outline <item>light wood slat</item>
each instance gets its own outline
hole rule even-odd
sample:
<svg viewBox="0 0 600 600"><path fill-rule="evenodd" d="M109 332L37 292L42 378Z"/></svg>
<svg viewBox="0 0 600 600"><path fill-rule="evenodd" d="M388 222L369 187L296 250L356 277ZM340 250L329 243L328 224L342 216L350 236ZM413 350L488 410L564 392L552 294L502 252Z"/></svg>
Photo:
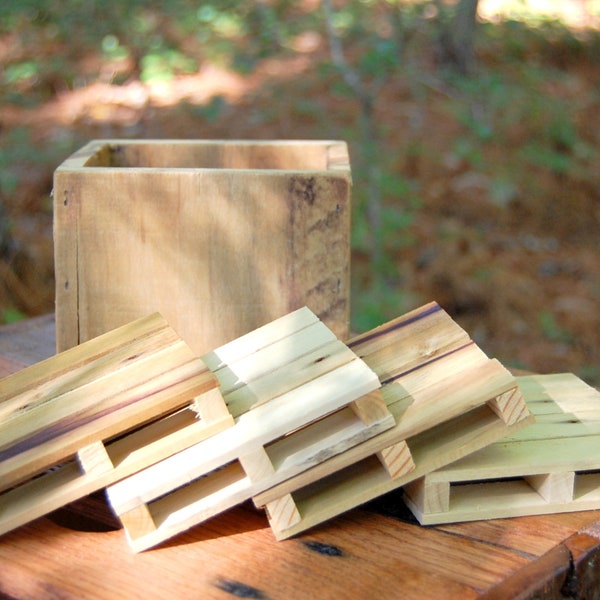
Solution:
<svg viewBox="0 0 600 600"><path fill-rule="evenodd" d="M600 435L600 410L596 412L590 411L585 413L585 417L579 419L571 413L553 413L549 414L535 415L535 422L525 430L518 431L504 438L506 442L542 439L548 440L556 438L572 437L595 436Z"/></svg>
<svg viewBox="0 0 600 600"><path fill-rule="evenodd" d="M246 334L203 355L202 358L209 368L214 372L223 367L234 363L238 360L256 352L291 335L300 331L305 328L318 322L317 316L306 307L302 307Z"/></svg>
<svg viewBox="0 0 600 600"><path fill-rule="evenodd" d="M64 393L62 389L45 390L43 398L38 400L36 391L28 395L19 395L20 407L2 419L1 426L0 461L3 452L21 440L29 439L52 428L59 428L62 423L74 420L88 421L108 415L114 410L139 402L140 407L147 401L148 393L170 385L172 381L178 384L193 376L198 380L206 380L206 389L214 387L214 379L201 362L190 356L189 349L182 345L170 346L153 351L152 355L142 361L130 360L123 369L121 357L117 356L111 373L99 373L97 377L78 385L78 373L73 374L71 389ZM72 440L73 433L69 431ZM199 369L202 375L198 376ZM139 413L143 414L141 407Z"/></svg>
<svg viewBox="0 0 600 600"><path fill-rule="evenodd" d="M433 475L437 480L468 481L478 478L482 479L523 476L529 474L538 474L568 470L576 466L580 470L588 470L600 468L600 456L597 451L600 446L600 436L583 436L585 437L554 439L546 444L543 440L506 442L502 440L494 444L492 448L486 448L474 456L470 456Z"/></svg>
<svg viewBox="0 0 600 600"><path fill-rule="evenodd" d="M283 394L303 384L307 379L315 378L339 367L357 357L341 341L335 340L284 365L275 371L267 373L224 395L227 406L232 415L238 416L268 400Z"/></svg>
<svg viewBox="0 0 600 600"><path fill-rule="evenodd" d="M251 335L252 345L242 340L238 349L235 341L228 345L228 356L236 358L232 365L219 365L214 374L231 373L245 385L233 388L235 393L255 382L262 391L261 400L241 409L234 426L143 470L108 488L108 499L116 515L125 515L124 526L131 521L132 529L127 532L130 545L135 551L147 549L260 492L392 427L394 420L378 390L380 383L376 374L341 342L332 343L330 331L319 321L283 337L270 330L290 331L284 318L261 330L269 344ZM292 496L269 503L269 513L280 524L295 523L298 519ZM146 508L140 519L136 510L143 504ZM233 379L221 378L222 385L229 386ZM147 514L151 515L151 523L144 529ZM241 356L249 348L252 352L248 357ZM283 383L289 373L292 382ZM218 362L210 358L209 363L214 366ZM340 356L330 361L331 354Z"/></svg>
<svg viewBox="0 0 600 600"><path fill-rule="evenodd" d="M429 524L583 510L600 508L600 480L598 474L600 467L600 435L598 431L599 419L594 420L591 415L600 415L600 393L571 374L519 377L519 386L523 391L528 405L543 406L539 414L540 421L529 427L440 469L425 475L426 486L444 483L450 485L449 507L445 510L433 510L421 493L415 495L416 487L405 487L407 503L422 523Z"/></svg>
<svg viewBox="0 0 600 600"><path fill-rule="evenodd" d="M2 421L22 405L26 396L34 393L34 400L41 404L58 393L66 391L94 379L97 374L91 372L90 362L96 370L102 364L114 367L113 356L119 356L124 360L130 357L139 358L137 354L142 350L151 349L148 345L154 338L159 344L169 344L179 340L171 328L165 327L165 320L156 313L137 321L123 326L86 342L83 351L80 347L72 348L19 371L4 379L0 388L0 417Z"/></svg>
<svg viewBox="0 0 600 600"><path fill-rule="evenodd" d="M219 380L221 391L225 395L238 388L276 370L278 365L288 363L329 343L333 342L337 339L331 331L318 322L306 328L236 361L230 365L226 365L213 372ZM352 355L349 360L356 357Z"/></svg>
<svg viewBox="0 0 600 600"><path fill-rule="evenodd" d="M382 382L404 373L466 344L470 342L469 335L446 314L437 303L433 302L408 313L351 340L348 345L376 371ZM402 358L398 359L398 350L402 346Z"/></svg>
<svg viewBox="0 0 600 600"><path fill-rule="evenodd" d="M276 539L285 539L376 497L421 477L426 473L488 445L511 432L522 428L534 420L525 405L514 377L495 360L490 360L465 334L452 336L454 342L449 344L443 332L454 330L456 326L445 312L433 303L410 314L406 319L397 320L389 329L385 326L358 338L359 342L348 344L354 349L367 348L361 352L365 361L381 376L393 372L397 374L383 381L382 395L397 423L393 428L254 497L255 504L263 506L291 493L302 520L283 530L273 521L271 525ZM401 468L391 474L381 460L382 455L403 442L410 454L409 469ZM409 356L407 365L404 349L418 344L424 331L434 344L422 355L420 364L415 364L414 356ZM379 345L386 348L385 359L380 363ZM411 344L410 329L416 327L415 344ZM397 365L390 365L389 359L394 349ZM393 335L396 345L387 343L385 335ZM401 337L397 337L398 322L405 328ZM437 325L430 327L426 324L427 319L433 319ZM436 339L442 348L435 348ZM508 417L502 413L508 409Z"/></svg>
<svg viewBox="0 0 600 600"><path fill-rule="evenodd" d="M174 332L160 315L151 315L18 372L3 380L0 427L0 492L0 533L5 532L116 481L233 424L233 420L218 389L218 381L206 366Z"/></svg>
<svg viewBox="0 0 600 600"><path fill-rule="evenodd" d="M204 375L199 380L194 378L194 366L192 362L179 368L171 370L168 376L174 383L166 385L163 378L154 382L150 380L132 389L132 395L124 399L120 396L121 405L114 406L104 412L76 417L72 421L65 419L53 428L42 431L40 435L25 439L4 450L0 456L0 476L4 486L6 481L16 483L71 456L81 447L85 446L94 439L108 439L175 410L190 403L195 396L202 392L207 380Z"/></svg>

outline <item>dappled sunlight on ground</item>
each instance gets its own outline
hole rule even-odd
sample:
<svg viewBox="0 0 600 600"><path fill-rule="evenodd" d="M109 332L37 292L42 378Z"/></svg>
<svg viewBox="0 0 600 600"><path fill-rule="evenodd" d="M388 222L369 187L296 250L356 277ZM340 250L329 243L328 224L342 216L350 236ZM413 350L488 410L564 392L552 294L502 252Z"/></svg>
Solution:
<svg viewBox="0 0 600 600"><path fill-rule="evenodd" d="M600 28L600 20L591 14L589 9L590 1L588 0L480 0L478 10L480 17L494 22L507 16L533 21L541 19L558 19L567 25L578 29L595 28Z"/></svg>
<svg viewBox="0 0 600 600"><path fill-rule="evenodd" d="M364 217L359 205L365 196L365 155L358 143L358 104L334 72L320 69L330 56L325 31L307 31L289 41L287 54L262 58L243 74L204 57L195 72L177 73L163 81L142 79L134 60L109 58L100 52L77 56L77 76L72 82L58 72L24 74L0 102L0 321L54 310L51 191L53 170L72 152L95 138L344 139L349 141L353 172L356 234L353 255L353 306L372 310L373 319L391 318L434 299L440 303L489 354L515 366L546 372L573 371L600 385L600 261L597 250L600 228L600 136L593 125L599 108L600 63L576 46L536 37L529 41L515 28L509 41L490 36L480 50L483 70L465 89L453 88L428 72L407 69L383 86L372 107L381 135L377 152L366 158L386 165L386 274L375 293L373 269L360 227ZM585 11L585 1L557 2L480 0L480 16L494 23L507 6L523 14L558 16L575 28L599 26ZM15 32L0 38L0 65L18 58L27 67L27 46ZM55 39L39 39L39 54L68 55ZM573 122L561 120L567 106ZM521 93L518 87L522 81L531 86ZM519 167L522 179L510 179ZM515 53L511 63L504 54Z"/></svg>

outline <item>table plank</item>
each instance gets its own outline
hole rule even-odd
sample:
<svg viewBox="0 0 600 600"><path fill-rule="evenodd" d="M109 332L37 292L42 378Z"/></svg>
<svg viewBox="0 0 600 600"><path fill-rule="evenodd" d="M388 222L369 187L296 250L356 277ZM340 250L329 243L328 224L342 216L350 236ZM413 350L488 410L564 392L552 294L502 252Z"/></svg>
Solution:
<svg viewBox="0 0 600 600"><path fill-rule="evenodd" d="M298 599L310 597L328 598L392 598L419 599L524 598L600 597L600 510L426 527L419 526L403 504L398 490L292 539L276 543L263 513L245 504L190 530L156 549L136 555L131 552L101 494L90 497L0 537L0 596L31 598L65 597L90 598L221 598ZM6 374L49 356L54 352L54 322L52 317L42 317L0 328L0 374Z"/></svg>

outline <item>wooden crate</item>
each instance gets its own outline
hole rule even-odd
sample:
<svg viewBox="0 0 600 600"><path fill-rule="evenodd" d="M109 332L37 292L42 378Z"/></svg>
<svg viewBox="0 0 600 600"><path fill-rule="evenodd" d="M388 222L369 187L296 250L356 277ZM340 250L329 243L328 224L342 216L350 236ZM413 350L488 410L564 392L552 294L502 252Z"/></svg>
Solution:
<svg viewBox="0 0 600 600"><path fill-rule="evenodd" d="M121 327L4 378L0 385L0 534L8 531L118 480L232 425L233 421L220 393L217 379L207 367L175 333L160 315L154 314Z"/></svg>
<svg viewBox="0 0 600 600"><path fill-rule="evenodd" d="M378 376L305 307L260 328L204 356L204 360L215 373L229 410L236 418L235 425L108 488L107 493L111 506L124 525L130 545L136 551L147 549L251 497L259 492L301 472L393 426L394 420L380 395ZM297 517L290 497L283 497L269 504L270 517L285 527Z"/></svg>
<svg viewBox="0 0 600 600"><path fill-rule="evenodd" d="M56 168L54 180L54 203L57 347L61 351L149 313L159 311L197 354L203 354L306 304L341 339L347 339L349 316L350 167L346 143L333 141L166 141L97 140L86 145Z"/></svg>
<svg viewBox="0 0 600 600"><path fill-rule="evenodd" d="M382 383L382 395L395 420L394 427L369 440L255 496L256 506L266 506L290 494L298 516L293 523L285 524L269 519L276 539L285 539L407 483L479 449L531 423L533 419L524 402L514 377L497 361L488 358L459 326L435 303L431 303L348 342L349 346L377 373ZM382 463L381 457L387 458L392 468Z"/></svg>
<svg viewBox="0 0 600 600"><path fill-rule="evenodd" d="M519 377L518 381L528 406L537 419L534 424L475 453L416 480L404 488L405 501L422 524L435 524L596 509L600 508L600 393L572 374L554 374Z"/></svg>

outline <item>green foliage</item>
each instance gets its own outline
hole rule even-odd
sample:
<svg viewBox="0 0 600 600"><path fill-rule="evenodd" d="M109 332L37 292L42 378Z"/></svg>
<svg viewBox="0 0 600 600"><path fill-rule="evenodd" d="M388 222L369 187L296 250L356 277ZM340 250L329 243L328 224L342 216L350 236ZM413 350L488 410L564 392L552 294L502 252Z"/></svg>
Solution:
<svg viewBox="0 0 600 600"><path fill-rule="evenodd" d="M74 136L67 135L52 140L52 144L48 145L35 143L32 139L30 130L25 127L15 127L2 137L0 145L0 202L5 197L11 196L15 191L21 177L25 177L29 168L46 169L50 172L55 168L56 164L65 158L76 149L77 145L82 142Z"/></svg>
<svg viewBox="0 0 600 600"><path fill-rule="evenodd" d="M0 311L0 323L7 324L17 322L26 318L26 315L20 311L12 307L6 307Z"/></svg>
<svg viewBox="0 0 600 600"><path fill-rule="evenodd" d="M360 292L353 297L353 327L361 332L408 309L415 299L402 285L394 257L415 245L414 225L425 203L428 172L403 170L409 162L440 165L441 157L451 155L461 170L486 175L488 196L497 209L506 209L514 199L536 192L550 196L554 189L539 189L546 180L582 181L597 190L595 166L598 160L594 126L585 117L588 104L598 98L583 97L572 87L572 76L563 66L580 59L600 67L600 35L591 31L585 38L553 21L523 19L516 1L512 20L497 24L479 24L476 51L482 62L472 77L452 75L436 69L432 49L438 34L434 1L404 2L397 0L355 0L337 5L333 25L347 53L345 58L372 97L371 113L361 119L357 95L329 56L323 12L291 0L264 2L165 0L3 0L0 4L0 36L17 33L21 42L19 51L9 56L0 72L0 100L29 107L47 99L59 89L69 89L95 80L100 73L78 73L80 61L90 56L100 57L98 71L109 62L131 61L134 70L112 84L137 76L145 83L167 82L181 74L193 73L207 60L248 75L266 57L294 57L297 37L302 34L321 36L321 50L312 57L311 67L320 78L322 93L337 99L344 114L323 110L324 101L312 89L290 96L287 78L267 90L272 102L261 111L250 110L256 131L265 126L270 132L285 106L287 119L314 125L308 133L347 139L352 152L353 188L353 249L366 256L373 252L374 241L380 241L383 255L376 265L369 262ZM43 143L35 142L24 127L5 132L0 143L0 198L12 195L28 166L53 167L80 143L69 135ZM402 107L412 102L426 124L432 97L437 109L453 116L453 135L427 138L418 124L407 126ZM203 105L183 104L180 109L212 125L231 109L224 97L216 96ZM551 313L540 311L538 326L547 339L569 342L571 334L562 330ZM373 198L367 182L373 182L381 196L379 240L375 240L368 214ZM399 91L387 107L379 104L378 92L391 86ZM478 268L472 276L486 282L493 276L488 268ZM36 52L36 40L43 40L47 53ZM394 124L386 131L382 122Z"/></svg>
<svg viewBox="0 0 600 600"><path fill-rule="evenodd" d="M352 325L352 330L360 333L374 328L404 313L418 305L420 300L399 284L382 278L377 278L362 287L353 296L351 321Z"/></svg>
<svg viewBox="0 0 600 600"><path fill-rule="evenodd" d="M149 83L166 82L170 81L178 74L192 73L197 71L198 65L193 59L188 58L178 50L166 48L159 45L157 48L153 49L143 56L140 62L141 69L140 80L144 83Z"/></svg>
<svg viewBox="0 0 600 600"><path fill-rule="evenodd" d="M544 309L538 312L538 322L543 336L547 338L549 341L562 342L569 344L573 341L573 337L570 332L560 327L554 316L549 310Z"/></svg>

